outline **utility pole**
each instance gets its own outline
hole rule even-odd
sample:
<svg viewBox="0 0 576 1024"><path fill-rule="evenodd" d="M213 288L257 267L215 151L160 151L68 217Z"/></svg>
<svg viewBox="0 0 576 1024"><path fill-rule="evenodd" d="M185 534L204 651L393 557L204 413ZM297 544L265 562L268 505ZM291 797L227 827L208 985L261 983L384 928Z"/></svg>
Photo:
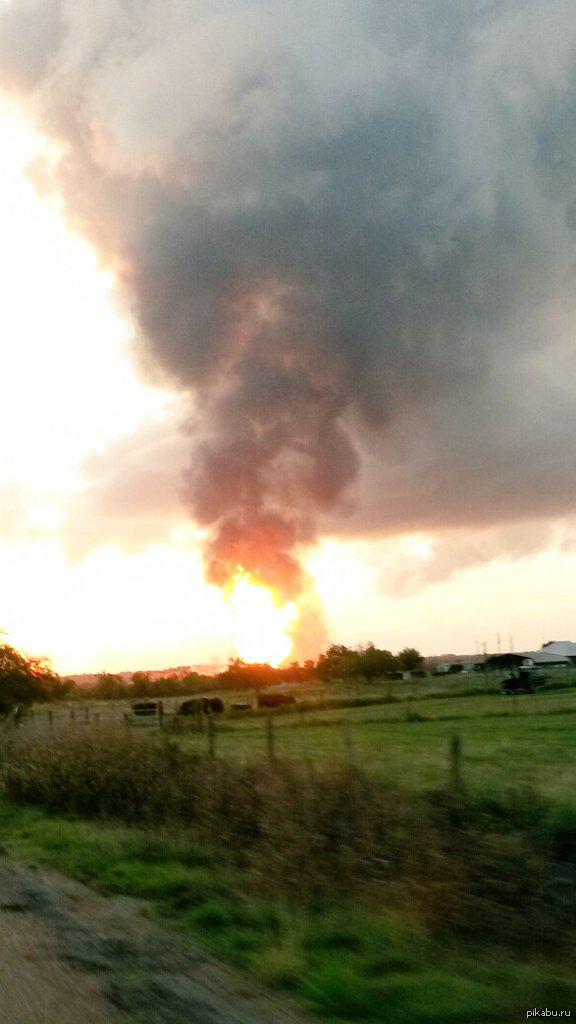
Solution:
<svg viewBox="0 0 576 1024"><path fill-rule="evenodd" d="M499 656L501 653L501 638L500 633L497 633L497 652Z"/></svg>

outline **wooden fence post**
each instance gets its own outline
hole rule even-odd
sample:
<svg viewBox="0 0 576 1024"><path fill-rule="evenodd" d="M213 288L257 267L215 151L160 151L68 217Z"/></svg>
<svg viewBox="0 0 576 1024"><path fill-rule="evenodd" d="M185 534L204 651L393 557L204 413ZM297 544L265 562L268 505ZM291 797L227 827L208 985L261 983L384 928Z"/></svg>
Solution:
<svg viewBox="0 0 576 1024"><path fill-rule="evenodd" d="M454 733L450 736L449 755L449 763L450 789L453 795L461 794L463 790L462 761L462 749L461 738L459 734Z"/></svg>
<svg viewBox="0 0 576 1024"><path fill-rule="evenodd" d="M273 762L275 759L275 737L273 717L270 713L266 717L266 741L268 762Z"/></svg>
<svg viewBox="0 0 576 1024"><path fill-rule="evenodd" d="M351 732L349 719L345 715L341 720L342 735L346 759L349 764L353 764L354 756Z"/></svg>
<svg viewBox="0 0 576 1024"><path fill-rule="evenodd" d="M208 755L211 759L215 757L216 749L216 724L212 715L209 715L207 723L208 743Z"/></svg>

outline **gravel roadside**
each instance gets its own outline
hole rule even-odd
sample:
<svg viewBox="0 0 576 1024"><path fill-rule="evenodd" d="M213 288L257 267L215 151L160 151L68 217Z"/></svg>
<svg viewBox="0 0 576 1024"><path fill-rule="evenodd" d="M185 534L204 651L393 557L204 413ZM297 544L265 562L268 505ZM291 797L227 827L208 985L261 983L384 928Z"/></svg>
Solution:
<svg viewBox="0 0 576 1024"><path fill-rule="evenodd" d="M305 1024L303 1017L292 1008L260 992L249 980L197 949L179 935L145 918L143 903L124 897L105 897L54 872L1 857L0 862L0 1019L3 1024L212 1024Z"/></svg>

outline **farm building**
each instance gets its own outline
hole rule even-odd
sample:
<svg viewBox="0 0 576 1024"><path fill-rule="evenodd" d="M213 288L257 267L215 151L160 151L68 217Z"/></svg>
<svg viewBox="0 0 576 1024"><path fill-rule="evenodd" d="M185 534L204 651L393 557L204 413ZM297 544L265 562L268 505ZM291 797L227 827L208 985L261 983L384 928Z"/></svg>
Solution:
<svg viewBox="0 0 576 1024"><path fill-rule="evenodd" d="M542 649L535 651L522 652L524 657L532 660L535 665L543 668L566 667L570 666L572 663L569 657L562 654Z"/></svg>
<svg viewBox="0 0 576 1024"><path fill-rule="evenodd" d="M507 669L517 667L523 664L529 663L539 668L553 668L568 667L572 665L571 658L541 649L536 651L527 651L515 653L507 653L488 657L484 663L484 668L489 670L496 669Z"/></svg>
<svg viewBox="0 0 576 1024"><path fill-rule="evenodd" d="M552 655L564 657L569 659L571 664L576 665L576 643L568 641L550 641L543 645L542 651Z"/></svg>

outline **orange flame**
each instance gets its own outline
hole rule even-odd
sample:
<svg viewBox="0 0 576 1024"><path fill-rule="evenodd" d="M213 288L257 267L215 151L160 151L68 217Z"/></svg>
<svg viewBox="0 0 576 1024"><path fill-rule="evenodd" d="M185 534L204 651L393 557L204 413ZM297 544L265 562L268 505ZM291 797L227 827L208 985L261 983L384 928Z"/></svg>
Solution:
<svg viewBox="0 0 576 1024"><path fill-rule="evenodd" d="M293 601L285 602L274 588L260 582L243 567L239 566L229 585L227 599L232 613L234 646L239 658L248 663L267 663L276 668L291 655L293 644L292 634L298 618L298 609Z"/></svg>

